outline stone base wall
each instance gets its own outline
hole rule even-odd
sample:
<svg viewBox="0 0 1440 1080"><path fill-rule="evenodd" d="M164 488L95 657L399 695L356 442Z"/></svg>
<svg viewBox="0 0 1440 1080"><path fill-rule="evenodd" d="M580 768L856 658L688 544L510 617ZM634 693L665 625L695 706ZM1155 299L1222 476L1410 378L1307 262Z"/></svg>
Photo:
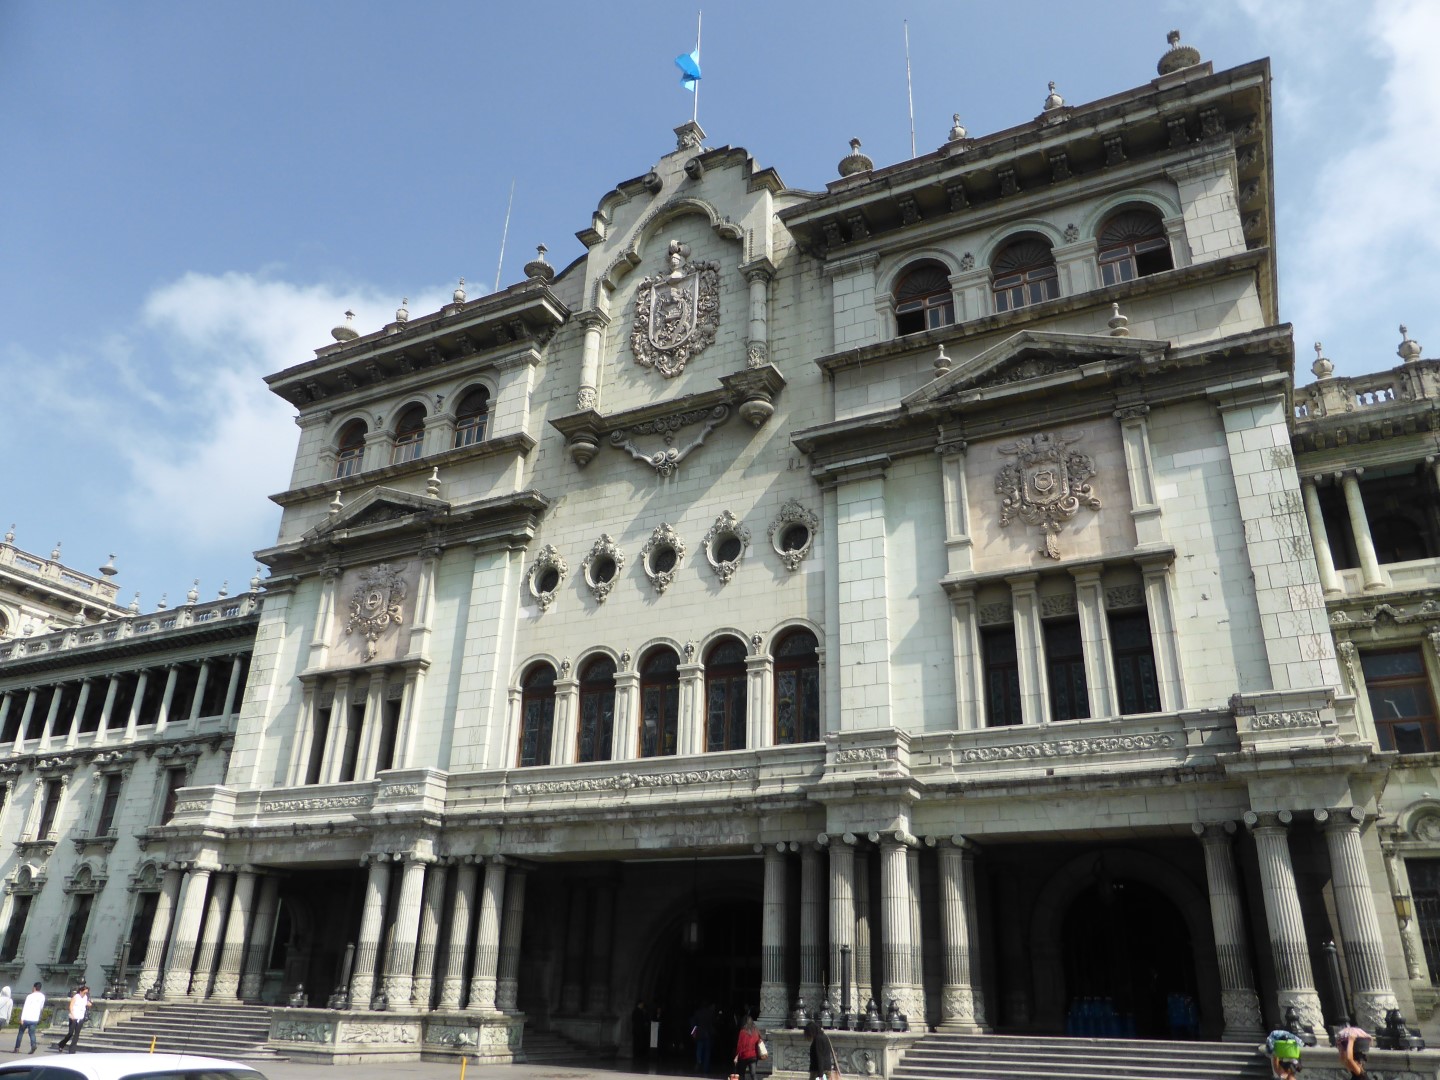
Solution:
<svg viewBox="0 0 1440 1080"><path fill-rule="evenodd" d="M281 1009L272 1014L269 1043L292 1060L314 1063L339 1064L393 1060L447 1060L465 1057L477 1064L503 1064L524 1062L522 1042L525 1017L521 1014L485 1016L464 1012L399 1013L310 1009Z"/></svg>
<svg viewBox="0 0 1440 1080"><path fill-rule="evenodd" d="M890 1033L870 1033L830 1031L828 1035L836 1054L842 1075L866 1078L891 1076L905 1052L923 1036L924 1032ZM766 1032L765 1038L774 1080L809 1080L809 1043L802 1031L794 1029L775 1029Z"/></svg>

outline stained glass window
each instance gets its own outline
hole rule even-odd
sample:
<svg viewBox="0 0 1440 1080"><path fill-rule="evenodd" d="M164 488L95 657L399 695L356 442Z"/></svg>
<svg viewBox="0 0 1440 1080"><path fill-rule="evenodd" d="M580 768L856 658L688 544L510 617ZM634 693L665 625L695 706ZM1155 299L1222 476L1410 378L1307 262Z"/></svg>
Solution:
<svg viewBox="0 0 1440 1080"><path fill-rule="evenodd" d="M518 763L521 767L546 765L550 764L555 704L554 671L548 665L536 664L526 675L523 682L521 709L521 734Z"/></svg>
<svg viewBox="0 0 1440 1080"><path fill-rule="evenodd" d="M796 629L788 632L777 644L775 651L775 741L777 745L818 741L820 736L818 643L813 633L804 629Z"/></svg>
<svg viewBox="0 0 1440 1080"><path fill-rule="evenodd" d="M706 752L743 749L746 745L746 707L747 685L744 644L730 637L711 648L706 660Z"/></svg>
<svg viewBox="0 0 1440 1080"><path fill-rule="evenodd" d="M600 656L588 662L582 670L580 680L580 708L577 759L582 762L611 760L615 694L615 663L608 657Z"/></svg>
<svg viewBox="0 0 1440 1080"><path fill-rule="evenodd" d="M677 753L679 696L678 658L672 650L661 648L649 653L641 665L641 702L640 757L672 756Z"/></svg>

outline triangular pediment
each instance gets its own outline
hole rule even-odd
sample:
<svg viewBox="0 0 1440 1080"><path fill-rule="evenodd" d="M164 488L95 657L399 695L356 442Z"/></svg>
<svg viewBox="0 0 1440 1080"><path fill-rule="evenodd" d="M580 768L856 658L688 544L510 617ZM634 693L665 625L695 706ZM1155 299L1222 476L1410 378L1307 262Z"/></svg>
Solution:
<svg viewBox="0 0 1440 1080"><path fill-rule="evenodd" d="M343 530L352 532L359 529L371 530L390 524L408 521L418 516L428 518L449 510L449 504L438 499L385 487L370 488L305 534L305 539L315 539Z"/></svg>
<svg viewBox="0 0 1440 1080"><path fill-rule="evenodd" d="M1073 381L1083 377L1105 377L1149 358L1163 355L1170 343L1161 340L1023 330L962 362L903 399L905 408L919 409L976 392L1032 384L1036 387Z"/></svg>

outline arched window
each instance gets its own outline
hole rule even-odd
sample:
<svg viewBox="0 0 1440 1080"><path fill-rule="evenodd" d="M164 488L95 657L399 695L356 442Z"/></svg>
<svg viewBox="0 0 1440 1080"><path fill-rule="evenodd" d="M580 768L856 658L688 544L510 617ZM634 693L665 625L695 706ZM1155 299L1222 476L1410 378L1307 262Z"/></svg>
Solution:
<svg viewBox="0 0 1440 1080"><path fill-rule="evenodd" d="M351 476L360 471L368 428L364 421L356 419L347 424L341 431L338 439L335 478L339 479Z"/></svg>
<svg viewBox="0 0 1440 1080"><path fill-rule="evenodd" d="M641 665L641 700L640 757L669 756L677 753L679 694L678 659L675 653L667 648L657 648L647 655Z"/></svg>
<svg viewBox="0 0 1440 1080"><path fill-rule="evenodd" d="M918 263L907 269L896 286L894 297L897 332L901 336L954 324L955 319L954 302L947 267L933 260Z"/></svg>
<svg viewBox="0 0 1440 1080"><path fill-rule="evenodd" d="M480 441L484 438L488 421L489 401L489 391L482 386L467 391L461 399L456 411L456 425L453 445L457 448L471 445Z"/></svg>
<svg viewBox="0 0 1440 1080"><path fill-rule="evenodd" d="M813 633L803 628L789 631L777 643L774 654L775 704L775 741L777 745L818 741L820 732L818 643Z"/></svg>
<svg viewBox="0 0 1440 1080"><path fill-rule="evenodd" d="M1174 264L1162 221L1158 213L1143 209L1130 209L1120 211L1108 219L1100 232L1098 240L1098 258L1103 284L1108 286L1172 269Z"/></svg>
<svg viewBox="0 0 1440 1080"><path fill-rule="evenodd" d="M1027 235L1011 241L998 251L991 264L993 292L996 312L1004 312L1039 303L1058 296L1058 277L1050 244L1043 237Z"/></svg>
<svg viewBox="0 0 1440 1080"><path fill-rule="evenodd" d="M744 749L746 745L747 687L745 646L738 639L726 638L712 647L705 661L706 701L706 752Z"/></svg>
<svg viewBox="0 0 1440 1080"><path fill-rule="evenodd" d="M579 726L577 760L582 762L611 760L615 694L615 664L609 657L599 656L586 663L580 674Z"/></svg>
<svg viewBox="0 0 1440 1080"><path fill-rule="evenodd" d="M396 435L394 448L392 454L392 463L397 464L417 459L421 456L423 444L425 413L421 405L411 405L402 412L396 426Z"/></svg>
<svg viewBox="0 0 1440 1080"><path fill-rule="evenodd" d="M518 765L522 767L548 765L550 761L555 707L555 673L547 664L535 664L526 674L522 682L521 725Z"/></svg>

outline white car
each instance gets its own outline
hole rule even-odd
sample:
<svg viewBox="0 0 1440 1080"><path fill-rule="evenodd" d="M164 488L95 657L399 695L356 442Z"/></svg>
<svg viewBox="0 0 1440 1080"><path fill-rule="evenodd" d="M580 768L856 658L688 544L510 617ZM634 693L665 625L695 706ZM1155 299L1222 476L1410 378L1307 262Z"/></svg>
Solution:
<svg viewBox="0 0 1440 1080"><path fill-rule="evenodd" d="M162 1053L82 1052L73 1055L30 1057L0 1065L0 1080L266 1080L263 1074L246 1064L228 1060L195 1055Z"/></svg>

